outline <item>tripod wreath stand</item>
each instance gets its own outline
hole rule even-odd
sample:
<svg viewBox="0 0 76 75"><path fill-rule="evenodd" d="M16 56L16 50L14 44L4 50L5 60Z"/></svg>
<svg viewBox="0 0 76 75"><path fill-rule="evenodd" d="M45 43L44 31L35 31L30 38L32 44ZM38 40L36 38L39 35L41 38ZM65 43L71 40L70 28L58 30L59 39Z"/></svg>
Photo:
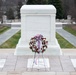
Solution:
<svg viewBox="0 0 76 75"><path fill-rule="evenodd" d="M30 48L34 53L34 58L33 59L32 70L34 66L34 64L37 64L38 65L38 69L41 69L39 67L39 58L40 54L41 54L43 61L45 69L46 71L46 66L43 54L44 52L45 50L46 52L48 41L45 40L47 39L42 36L44 35L39 34L30 39L30 44L29 42ZM38 61L36 61L37 55L38 53L38 60L37 58Z"/></svg>

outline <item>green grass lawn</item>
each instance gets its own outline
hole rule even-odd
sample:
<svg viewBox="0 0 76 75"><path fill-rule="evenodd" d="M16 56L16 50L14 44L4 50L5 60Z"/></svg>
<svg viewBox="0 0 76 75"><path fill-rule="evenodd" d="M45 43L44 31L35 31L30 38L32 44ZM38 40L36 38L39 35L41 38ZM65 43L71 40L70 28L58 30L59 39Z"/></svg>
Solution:
<svg viewBox="0 0 76 75"><path fill-rule="evenodd" d="M0 26L0 34L1 34L8 30L9 28L10 30L10 27L4 26Z"/></svg>
<svg viewBox="0 0 76 75"><path fill-rule="evenodd" d="M1 45L0 44L0 48L15 48L17 44L21 34L20 30L19 32L18 32L8 40L4 43Z"/></svg>
<svg viewBox="0 0 76 75"><path fill-rule="evenodd" d="M12 37L0 46L0 48L15 48L17 44L21 34L20 30L18 33L17 33ZM75 47L62 37L57 33L56 34L56 38L57 38L61 48L75 48Z"/></svg>
<svg viewBox="0 0 76 75"><path fill-rule="evenodd" d="M63 29L69 32L75 36L76 36L76 30L72 29L72 27L70 26L66 26L62 28L65 28Z"/></svg>
<svg viewBox="0 0 76 75"><path fill-rule="evenodd" d="M66 40L61 36L57 33L56 32L56 37L59 43L61 48L76 48Z"/></svg>

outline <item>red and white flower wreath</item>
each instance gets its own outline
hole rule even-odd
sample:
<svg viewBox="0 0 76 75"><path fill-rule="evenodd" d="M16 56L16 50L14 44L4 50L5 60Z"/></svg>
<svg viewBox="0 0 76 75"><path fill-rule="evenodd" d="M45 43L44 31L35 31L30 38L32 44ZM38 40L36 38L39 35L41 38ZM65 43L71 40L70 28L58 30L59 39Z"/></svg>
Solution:
<svg viewBox="0 0 76 75"><path fill-rule="evenodd" d="M47 48L48 41L46 41L46 38L45 38L40 34L36 36L32 38L31 38L29 43L30 47L31 50L36 53L43 53Z"/></svg>

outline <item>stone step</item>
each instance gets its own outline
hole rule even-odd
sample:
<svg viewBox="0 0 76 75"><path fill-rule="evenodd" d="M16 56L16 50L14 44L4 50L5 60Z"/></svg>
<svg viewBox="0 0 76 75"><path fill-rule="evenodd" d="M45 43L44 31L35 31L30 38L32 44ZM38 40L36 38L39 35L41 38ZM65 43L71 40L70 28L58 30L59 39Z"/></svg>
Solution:
<svg viewBox="0 0 76 75"><path fill-rule="evenodd" d="M0 72L0 75L76 75L76 72L68 73L70 72L22 72L24 73L16 72L7 72L9 73L5 72Z"/></svg>

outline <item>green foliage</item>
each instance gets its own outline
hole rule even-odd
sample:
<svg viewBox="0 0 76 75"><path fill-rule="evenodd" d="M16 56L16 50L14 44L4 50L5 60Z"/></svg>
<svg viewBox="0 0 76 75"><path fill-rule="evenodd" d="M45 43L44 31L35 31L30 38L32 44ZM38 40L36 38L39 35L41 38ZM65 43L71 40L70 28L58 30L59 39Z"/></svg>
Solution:
<svg viewBox="0 0 76 75"><path fill-rule="evenodd" d="M48 0L28 0L27 3L28 4L32 4L30 5L35 4L33 5L40 4L47 4L48 2Z"/></svg>
<svg viewBox="0 0 76 75"><path fill-rule="evenodd" d="M51 4L55 6L57 10L56 17L56 18L61 19L63 18L63 11L62 4L61 0L48 0L48 4Z"/></svg>
<svg viewBox="0 0 76 75"><path fill-rule="evenodd" d="M14 12L11 7L10 9L9 7L9 11L8 9L6 13L8 19L14 19Z"/></svg>
<svg viewBox="0 0 76 75"><path fill-rule="evenodd" d="M17 13L18 19L22 18L20 16L20 9L22 6L23 5L21 1L19 1L17 7Z"/></svg>
<svg viewBox="0 0 76 75"><path fill-rule="evenodd" d="M34 5L39 4L51 4L55 6L57 10L56 18L61 19L63 18L63 11L62 4L61 0L28 0L27 3L28 4L36 4Z"/></svg>

